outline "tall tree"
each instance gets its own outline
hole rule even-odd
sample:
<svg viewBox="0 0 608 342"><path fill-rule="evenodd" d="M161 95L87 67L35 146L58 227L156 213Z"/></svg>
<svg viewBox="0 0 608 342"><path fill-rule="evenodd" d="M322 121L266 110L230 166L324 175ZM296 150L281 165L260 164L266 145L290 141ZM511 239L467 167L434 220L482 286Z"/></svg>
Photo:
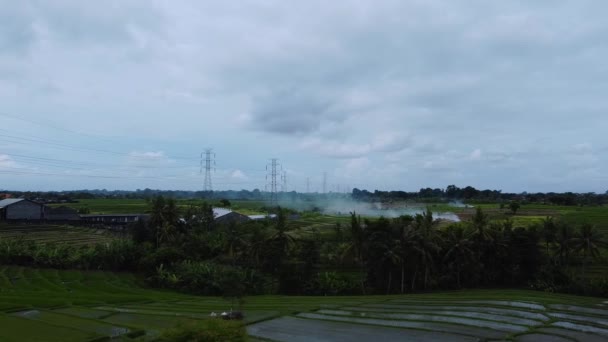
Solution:
<svg viewBox="0 0 608 342"><path fill-rule="evenodd" d="M558 225L556 240L557 247L556 252L560 265L566 266L570 264L570 256L573 249L573 244L574 232L571 226L566 223L560 222Z"/></svg>
<svg viewBox="0 0 608 342"><path fill-rule="evenodd" d="M600 255L600 247L606 246L606 242L601 235L593 225L586 223L581 225L577 234L572 239L572 247L576 253L583 253L583 279L586 280L586 271L589 259L597 259Z"/></svg>
<svg viewBox="0 0 608 342"><path fill-rule="evenodd" d="M557 235L557 226L553 218L549 216L542 220L541 225L541 234L542 238L545 243L547 257L550 253L550 245L555 242Z"/></svg>
<svg viewBox="0 0 608 342"><path fill-rule="evenodd" d="M475 253L473 249L473 242L471 238L472 236L471 232L458 223L457 225L452 225L444 232L445 252L443 259L444 262L454 268L456 275L457 287L461 289L461 279L462 267L473 261L475 257Z"/></svg>

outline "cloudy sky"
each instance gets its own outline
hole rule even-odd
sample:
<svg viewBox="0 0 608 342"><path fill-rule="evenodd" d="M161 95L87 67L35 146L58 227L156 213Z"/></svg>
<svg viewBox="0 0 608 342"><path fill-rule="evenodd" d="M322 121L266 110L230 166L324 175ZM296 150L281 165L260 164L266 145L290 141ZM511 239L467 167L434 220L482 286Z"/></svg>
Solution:
<svg viewBox="0 0 608 342"><path fill-rule="evenodd" d="M160 1L0 0L0 189L47 190L94 188L121 189L151 188L201 190L200 152L209 147L216 152L215 189L264 189L267 162L277 157L287 175L287 190L305 191L308 177L311 191L321 190L323 172L327 172L327 190L339 191L349 188L417 190L422 187L444 187L450 184L516 191L604 191L608 190L608 42L607 2L601 0L551 1L424 0L372 1Z"/></svg>

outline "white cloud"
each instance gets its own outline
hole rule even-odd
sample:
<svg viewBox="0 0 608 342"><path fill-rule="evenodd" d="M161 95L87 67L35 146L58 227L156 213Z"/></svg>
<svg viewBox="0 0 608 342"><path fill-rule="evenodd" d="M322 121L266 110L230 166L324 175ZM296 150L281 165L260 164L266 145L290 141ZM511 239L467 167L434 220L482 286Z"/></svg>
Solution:
<svg viewBox="0 0 608 342"><path fill-rule="evenodd" d="M129 154L133 158L141 159L154 160L158 160L166 158L165 154L161 151L157 151L141 152L134 151Z"/></svg>
<svg viewBox="0 0 608 342"><path fill-rule="evenodd" d="M474 152L473 150L469 156L469 159L472 160L476 161L481 159L482 157L482 153L481 149L475 149Z"/></svg>
<svg viewBox="0 0 608 342"><path fill-rule="evenodd" d="M14 168L19 166L19 164L15 161L8 155L4 154L0 154L0 169L7 169Z"/></svg>
<svg viewBox="0 0 608 342"><path fill-rule="evenodd" d="M243 171L239 170L235 170L231 173L230 177L235 180L248 180L249 178Z"/></svg>

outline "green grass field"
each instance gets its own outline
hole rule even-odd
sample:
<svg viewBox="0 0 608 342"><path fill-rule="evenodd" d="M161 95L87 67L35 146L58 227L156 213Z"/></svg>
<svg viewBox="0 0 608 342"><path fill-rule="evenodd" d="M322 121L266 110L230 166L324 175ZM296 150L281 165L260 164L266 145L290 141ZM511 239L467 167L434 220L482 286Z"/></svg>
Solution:
<svg viewBox="0 0 608 342"><path fill-rule="evenodd" d="M67 243L71 245L89 245L99 243L108 243L120 235L106 229L99 229L84 227L75 227L63 225L58 225L46 224L42 225L18 224L2 224L0 227L0 239L20 239L26 241L32 241L38 243Z"/></svg>
<svg viewBox="0 0 608 342"><path fill-rule="evenodd" d="M244 310L248 333L258 339L276 341L308 341L322 336L325 340L342 340L363 341L380 338L391 340L400 335L401 339L424 340L432 338L449 341L465 341L481 339L527 340L533 337L540 341L603 341L608 339L608 305L604 299L505 289L507 290L474 290L412 295L319 297L255 296L245 298ZM229 310L232 303L221 298L193 296L146 288L135 275L103 272L64 271L5 266L0 271L0 341L88 341L101 338L119 338L123 341L148 340L164 329L185 321L197 321L209 319L209 313Z"/></svg>
<svg viewBox="0 0 608 342"><path fill-rule="evenodd" d="M145 199L77 199L78 203L56 204L50 204L54 207L63 206L67 206L75 209L88 208L92 214L109 214L146 213L150 213L150 205ZM231 202L231 209L246 215L263 214L260 208L264 206L264 202L256 201L235 200ZM180 199L177 202L178 207L184 210L191 205L201 205L205 200L199 199L184 200ZM208 200L207 202L219 206L216 200Z"/></svg>

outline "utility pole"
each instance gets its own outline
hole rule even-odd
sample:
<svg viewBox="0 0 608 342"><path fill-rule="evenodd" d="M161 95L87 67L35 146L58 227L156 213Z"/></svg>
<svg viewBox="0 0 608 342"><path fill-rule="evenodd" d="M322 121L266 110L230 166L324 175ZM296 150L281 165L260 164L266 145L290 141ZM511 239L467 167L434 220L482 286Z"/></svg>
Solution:
<svg viewBox="0 0 608 342"><path fill-rule="evenodd" d="M266 176L267 183L270 175L270 183L266 185L267 190L270 185L270 206L277 206L278 204L277 181L278 167L280 167L280 164L278 164L278 159L272 158L270 164L266 166L266 171L269 172Z"/></svg>
<svg viewBox="0 0 608 342"><path fill-rule="evenodd" d="M311 178L307 177L306 182L306 192L309 193L310 193L310 179Z"/></svg>
<svg viewBox="0 0 608 342"><path fill-rule="evenodd" d="M323 175L323 193L327 193L327 172L324 172Z"/></svg>
<svg viewBox="0 0 608 342"><path fill-rule="evenodd" d="M203 173L203 162L204 164L205 174L203 191L207 192L213 192L211 175L212 163L215 172L215 154L212 149L205 149L205 152L201 153L201 168L200 172ZM203 159L203 154L205 155Z"/></svg>

